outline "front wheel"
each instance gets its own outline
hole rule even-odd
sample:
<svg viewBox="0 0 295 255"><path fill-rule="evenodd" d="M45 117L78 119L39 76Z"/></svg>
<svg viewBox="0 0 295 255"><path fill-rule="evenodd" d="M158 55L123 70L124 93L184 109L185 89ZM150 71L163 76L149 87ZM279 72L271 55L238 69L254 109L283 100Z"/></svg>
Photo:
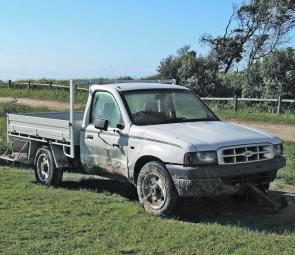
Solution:
<svg viewBox="0 0 295 255"><path fill-rule="evenodd" d="M35 175L37 182L37 183L50 186L50 185L55 186L59 185L61 183L62 179L63 173L62 169L59 169L55 167L55 163L51 151L46 147L42 147L37 151L35 159Z"/></svg>
<svg viewBox="0 0 295 255"><path fill-rule="evenodd" d="M156 161L152 161L145 164L142 168L139 174L137 181L137 190L140 203L142 204L147 212L156 215L167 216L172 213L176 205L178 196L173 183L165 167L162 163Z"/></svg>

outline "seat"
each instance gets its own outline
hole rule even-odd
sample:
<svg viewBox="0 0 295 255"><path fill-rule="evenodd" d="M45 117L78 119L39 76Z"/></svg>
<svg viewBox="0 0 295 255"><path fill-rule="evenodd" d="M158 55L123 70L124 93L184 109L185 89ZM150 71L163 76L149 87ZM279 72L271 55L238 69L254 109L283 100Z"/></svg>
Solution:
<svg viewBox="0 0 295 255"><path fill-rule="evenodd" d="M148 101L150 102L146 102L144 105L144 111L149 112L158 112L158 107L156 103L152 101Z"/></svg>

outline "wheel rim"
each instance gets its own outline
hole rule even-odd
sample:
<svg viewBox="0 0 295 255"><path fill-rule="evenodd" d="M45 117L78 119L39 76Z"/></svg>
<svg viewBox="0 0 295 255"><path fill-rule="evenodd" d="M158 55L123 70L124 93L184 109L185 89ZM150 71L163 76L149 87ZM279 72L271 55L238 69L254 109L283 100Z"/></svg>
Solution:
<svg viewBox="0 0 295 255"><path fill-rule="evenodd" d="M46 182L48 180L49 174L49 160L46 154L42 154L39 156L37 168L38 172L38 175L40 179L44 182Z"/></svg>
<svg viewBox="0 0 295 255"><path fill-rule="evenodd" d="M166 201L166 194L167 194L164 180L160 175L153 173L152 173L145 176L142 183L142 187L143 197L150 207L157 210L163 207Z"/></svg>

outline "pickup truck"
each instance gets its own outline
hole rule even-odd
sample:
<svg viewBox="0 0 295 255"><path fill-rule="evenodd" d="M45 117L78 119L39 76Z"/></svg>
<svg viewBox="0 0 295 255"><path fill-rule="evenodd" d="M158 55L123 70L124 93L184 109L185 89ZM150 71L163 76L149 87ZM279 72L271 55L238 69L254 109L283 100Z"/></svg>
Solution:
<svg viewBox="0 0 295 255"><path fill-rule="evenodd" d="M205 197L246 192L249 183L262 191L268 190L270 184L276 177L278 169L283 168L286 163L280 138L270 133L237 124L227 122L219 119L193 91L183 86L153 82L132 82L97 85L90 85L87 104L84 112L74 112L74 105L76 86L83 82L74 79L70 83L70 111L59 113L37 113L7 114L7 130L11 143L10 156L6 153L2 159L25 161L33 165L37 182L44 185L58 185L62 180L64 170L103 176L129 182L136 186L139 200L147 212L157 215L170 215L177 204L179 197Z"/></svg>

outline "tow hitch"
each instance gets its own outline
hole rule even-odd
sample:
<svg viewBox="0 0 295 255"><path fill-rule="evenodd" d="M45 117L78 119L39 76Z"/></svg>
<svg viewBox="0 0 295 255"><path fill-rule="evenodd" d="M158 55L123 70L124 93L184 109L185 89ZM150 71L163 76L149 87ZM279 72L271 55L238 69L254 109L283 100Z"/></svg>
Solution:
<svg viewBox="0 0 295 255"><path fill-rule="evenodd" d="M258 202L263 205L269 208L273 211L278 211L276 210L282 209L288 206L288 202L286 198L282 196L278 197L280 198L275 198L270 195L272 194L269 194L263 191L256 186L251 183L247 183L247 186L248 190L256 196Z"/></svg>

